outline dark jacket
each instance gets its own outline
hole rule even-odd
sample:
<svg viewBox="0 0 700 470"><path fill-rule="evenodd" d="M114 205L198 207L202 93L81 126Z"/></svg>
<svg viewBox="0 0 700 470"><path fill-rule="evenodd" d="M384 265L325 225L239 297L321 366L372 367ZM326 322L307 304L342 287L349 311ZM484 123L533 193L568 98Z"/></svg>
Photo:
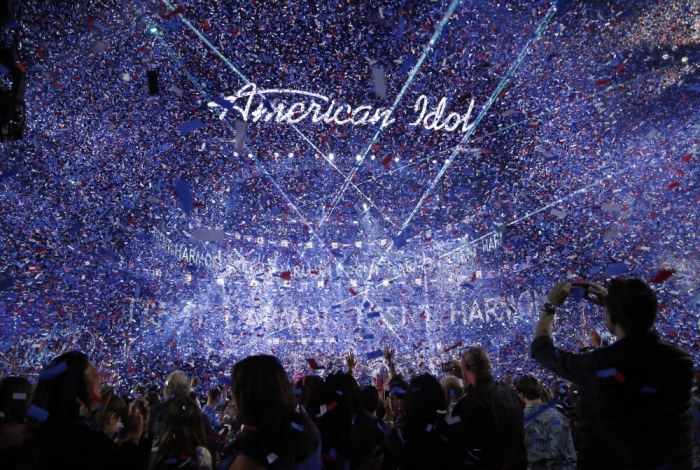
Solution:
<svg viewBox="0 0 700 470"><path fill-rule="evenodd" d="M693 361L685 351L661 341L657 333L650 331L641 335L621 339L608 347L583 354L571 354L555 347L551 338L547 336L536 337L531 346L532 357L542 365L579 386L581 395L577 422L578 468L644 469L648 468L691 469L691 432L690 397L693 374Z"/></svg>
<svg viewBox="0 0 700 470"><path fill-rule="evenodd" d="M453 411L450 438L456 468L485 469L506 469L513 470L526 468L526 452L524 443L523 416L521 403L514 390L509 386L499 383L489 377L478 379L475 386L458 402ZM458 423L453 422L459 417Z"/></svg>
<svg viewBox="0 0 700 470"><path fill-rule="evenodd" d="M48 469L92 470L98 468L108 470L134 470L145 469L150 448L150 441L142 441L141 446L128 442L117 445L102 432L94 431L83 421L78 420L74 423L59 426L48 424L43 425L29 438L22 443L22 462L19 467L23 470Z"/></svg>
<svg viewBox="0 0 700 470"><path fill-rule="evenodd" d="M445 415L436 413L432 418L418 423L407 423L396 426L390 432L388 438L389 450L385 456L383 469L413 470L436 469L449 469L449 439L447 433L447 425L445 421Z"/></svg>

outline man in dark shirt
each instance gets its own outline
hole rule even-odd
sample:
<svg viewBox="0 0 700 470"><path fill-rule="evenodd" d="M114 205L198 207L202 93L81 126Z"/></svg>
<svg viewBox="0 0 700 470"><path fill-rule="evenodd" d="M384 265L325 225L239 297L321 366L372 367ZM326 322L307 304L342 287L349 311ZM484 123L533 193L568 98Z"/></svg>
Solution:
<svg viewBox="0 0 700 470"><path fill-rule="evenodd" d="M459 468L480 469L525 469L527 465L523 429L523 414L519 399L515 391L510 387L494 380L492 369L488 355L483 348L475 347L467 350L461 357L461 375L470 387L468 393L457 403L449 420L450 426L450 443L453 447L455 466Z"/></svg>
<svg viewBox="0 0 700 470"><path fill-rule="evenodd" d="M614 279L606 288L594 283L581 283L586 299L605 307L605 318L609 331L619 339L608 347L581 354L568 353L555 347L552 338L552 326L555 309L565 301L571 291L571 284L561 281L550 292L536 327L531 350L533 358L545 367L581 387L577 424L578 468L653 469L691 469L691 431L690 396L693 373L693 362L689 355L681 349L661 341L653 326L656 317L657 303L656 295L643 281Z"/></svg>

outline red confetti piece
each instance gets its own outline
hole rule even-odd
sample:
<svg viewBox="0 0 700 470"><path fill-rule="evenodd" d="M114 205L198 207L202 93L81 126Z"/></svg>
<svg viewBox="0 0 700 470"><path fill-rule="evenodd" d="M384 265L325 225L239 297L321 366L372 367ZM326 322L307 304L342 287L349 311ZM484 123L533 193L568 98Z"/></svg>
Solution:
<svg viewBox="0 0 700 470"><path fill-rule="evenodd" d="M668 279L675 274L675 270L660 269L651 280L650 282L655 284L659 284L662 283Z"/></svg>
<svg viewBox="0 0 700 470"><path fill-rule="evenodd" d="M626 64L623 62L618 65L615 70L615 73L618 74L623 73L621 72L625 70Z"/></svg>
<svg viewBox="0 0 700 470"><path fill-rule="evenodd" d="M183 12L183 9L180 5L173 10L169 12L165 15L165 18L168 19L172 18L174 16Z"/></svg>
<svg viewBox="0 0 700 470"><path fill-rule="evenodd" d="M680 183L678 182L675 182L668 184L667 188L668 190L672 190L680 186Z"/></svg>
<svg viewBox="0 0 700 470"><path fill-rule="evenodd" d="M287 271L280 273L280 277L285 280L290 280L291 278L291 273L290 271Z"/></svg>
<svg viewBox="0 0 700 470"><path fill-rule="evenodd" d="M596 86L606 86L610 85L610 81L606 79L600 79L599 81L598 79L595 83Z"/></svg>
<svg viewBox="0 0 700 470"><path fill-rule="evenodd" d="M358 292L351 288L350 287L349 292L352 294L350 295L356 296Z"/></svg>
<svg viewBox="0 0 700 470"><path fill-rule="evenodd" d="M690 163L692 159L692 155L690 154L685 154L681 159L686 163Z"/></svg>
<svg viewBox="0 0 700 470"><path fill-rule="evenodd" d="M389 170L389 167L392 160L392 157L390 156L386 156L382 161L381 163L385 170Z"/></svg>

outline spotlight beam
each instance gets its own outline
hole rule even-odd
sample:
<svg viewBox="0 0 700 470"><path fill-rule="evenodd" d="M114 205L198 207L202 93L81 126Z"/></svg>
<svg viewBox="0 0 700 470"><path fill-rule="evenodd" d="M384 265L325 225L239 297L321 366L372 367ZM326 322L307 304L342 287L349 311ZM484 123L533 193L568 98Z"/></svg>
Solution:
<svg viewBox="0 0 700 470"><path fill-rule="evenodd" d="M393 113L427 57L433 51L433 47L439 38L444 28L461 0L453 0L440 22L437 29L433 34L427 46L410 72L409 76L400 91L389 110L385 120L389 119ZM351 171L350 178L346 181L350 181L360 166L364 161L369 152L378 139L384 127L380 124L371 140ZM330 209L327 214L322 217L318 224L319 229L323 225L324 221L330 216L348 188L347 182L336 195Z"/></svg>
<svg viewBox="0 0 700 470"><path fill-rule="evenodd" d="M624 173L624 170L619 170L607 175L601 179L583 187L543 206L514 219L504 225L504 227L512 227L536 215L591 189L602 184L609 179L620 174ZM472 240L469 240L458 246L435 257L431 258L417 266L416 269L423 268L434 265L440 260L447 258L497 233L496 229L488 232ZM398 274L392 277L382 280L382 282L367 287L356 294L366 296L373 290L382 286L384 281L392 282L398 280L406 274ZM338 303L339 306L348 303L357 297L350 297Z"/></svg>
<svg viewBox="0 0 700 470"><path fill-rule="evenodd" d="M533 36L526 43L496 88L492 93L488 100L473 123L442 167L407 218L402 224L400 229L396 236L399 236L409 225L422 206L425 201L432 193L437 185L449 168L463 146L469 139L492 106L497 100L501 92L510 81L522 63L529 51L531 45L538 40L545 29L556 12L556 3L552 3L546 15L540 23ZM392 249L393 243L388 246L377 265L381 263ZM373 272L372 268L365 282L366 284L371 279Z"/></svg>

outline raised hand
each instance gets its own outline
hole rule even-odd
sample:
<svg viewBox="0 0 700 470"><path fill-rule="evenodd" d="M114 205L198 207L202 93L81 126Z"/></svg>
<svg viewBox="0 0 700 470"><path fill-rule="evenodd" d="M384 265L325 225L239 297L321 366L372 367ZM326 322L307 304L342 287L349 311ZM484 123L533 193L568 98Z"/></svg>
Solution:
<svg viewBox="0 0 700 470"><path fill-rule="evenodd" d="M348 369L348 373L351 374L354 370L357 364L357 362L356 358L352 352L349 352L346 357L346 362Z"/></svg>
<svg viewBox="0 0 700 470"><path fill-rule="evenodd" d="M606 305L607 290L602 286L596 283L592 282L586 282L584 285L584 298L589 301L597 305L602 306Z"/></svg>
<svg viewBox="0 0 700 470"><path fill-rule="evenodd" d="M383 350L383 354L384 358L388 361L391 361L394 353L394 351L390 350L388 346L384 346Z"/></svg>
<svg viewBox="0 0 700 470"><path fill-rule="evenodd" d="M571 288L571 284L564 281L560 281L554 286L548 295L548 302L555 306L559 306L564 302L569 295Z"/></svg>

